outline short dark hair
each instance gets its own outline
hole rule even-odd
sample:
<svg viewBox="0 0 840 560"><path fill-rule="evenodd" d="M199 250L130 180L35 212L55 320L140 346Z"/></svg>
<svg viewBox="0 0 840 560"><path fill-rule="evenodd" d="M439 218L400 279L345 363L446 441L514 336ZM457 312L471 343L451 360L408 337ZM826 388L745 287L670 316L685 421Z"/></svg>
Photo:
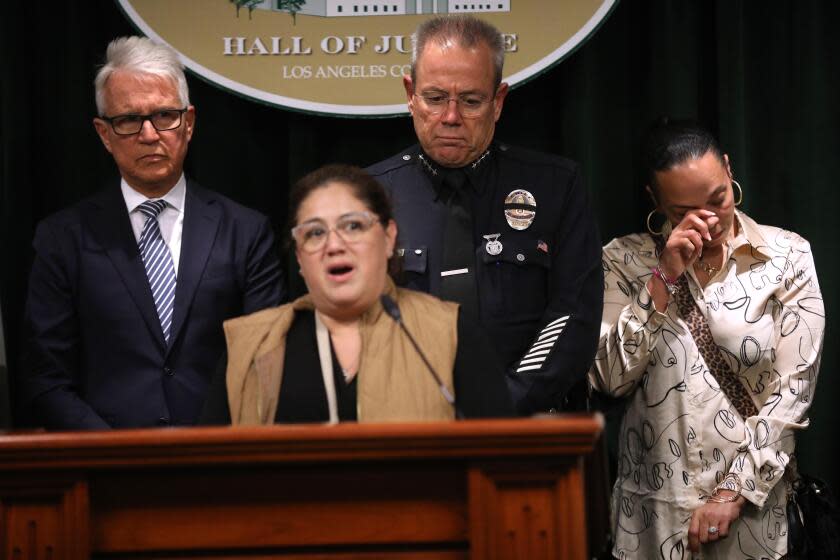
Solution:
<svg viewBox="0 0 840 560"><path fill-rule="evenodd" d="M334 182L348 185L351 189L355 198L362 202L366 208L378 217L380 222L385 226L393 219L393 209L388 194L380 183L364 170L355 166L343 164L328 164L309 173L297 181L290 191L289 200L289 221L290 225L287 231L297 225L297 217L300 207L312 192ZM293 247L294 241L289 235L289 247Z"/></svg>
<svg viewBox="0 0 840 560"><path fill-rule="evenodd" d="M656 173L668 170L689 160L700 158L711 151L725 166L724 154L716 138L706 129L694 121L686 119L673 120L663 116L655 122L648 132L643 143L643 152L642 156L646 182L657 195Z"/></svg>
<svg viewBox="0 0 840 560"><path fill-rule="evenodd" d="M500 31L492 24L472 16L462 15L449 15L434 17L423 21L412 35L411 78L415 85L417 80L416 69L418 62L427 44L431 39L444 45L449 39L464 48L472 48L479 44L486 44L491 50L494 68L494 88L498 88L501 83L504 63L504 43Z"/></svg>

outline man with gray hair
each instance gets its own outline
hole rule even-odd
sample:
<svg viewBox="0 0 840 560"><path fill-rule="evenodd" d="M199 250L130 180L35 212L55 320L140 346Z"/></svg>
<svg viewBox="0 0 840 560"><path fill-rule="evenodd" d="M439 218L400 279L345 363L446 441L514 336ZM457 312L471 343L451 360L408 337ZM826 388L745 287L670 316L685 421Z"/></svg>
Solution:
<svg viewBox="0 0 840 560"><path fill-rule="evenodd" d="M222 323L225 319L278 304L283 296L281 272L269 219L199 185L184 176L183 165L195 123L195 108L191 105L182 65L175 50L139 36L116 39L107 48L106 62L95 78L97 112L94 126L106 150L112 154L122 179L95 195L40 222L33 243L36 254L30 278L25 315L26 341L20 385L23 408L31 414L28 422L56 429L95 429L195 424L205 396L205 391L224 349Z"/></svg>
<svg viewBox="0 0 840 560"><path fill-rule="evenodd" d="M462 311L476 318L488 332L499 358L508 370L509 388L521 414L572 408L568 398L573 387L581 387L596 350L602 306L601 244L577 164L567 159L517 148L494 140L494 131L509 89L502 80L504 49L501 33L490 24L470 16L440 16L424 21L413 35L411 74L402 79L419 144L369 168L370 172L390 190L400 231L403 284L460 303Z"/></svg>

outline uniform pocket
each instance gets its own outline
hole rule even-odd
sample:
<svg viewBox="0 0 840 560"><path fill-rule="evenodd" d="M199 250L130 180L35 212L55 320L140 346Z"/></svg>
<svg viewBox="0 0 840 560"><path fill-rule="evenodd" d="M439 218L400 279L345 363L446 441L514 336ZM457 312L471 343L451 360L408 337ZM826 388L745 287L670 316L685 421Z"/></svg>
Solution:
<svg viewBox="0 0 840 560"><path fill-rule="evenodd" d="M534 320L542 314L547 304L548 299L549 275L552 264L547 244L538 238L517 235L506 238L501 237L502 251L495 255L491 254L485 243L478 246L478 260L482 265L480 274L482 275L482 303L492 315L504 317L506 321L517 322Z"/></svg>
<svg viewBox="0 0 840 560"><path fill-rule="evenodd" d="M487 264L501 262L513 264L519 267L537 266L543 270L551 269L551 262L546 243L538 239L516 237L499 241L503 244L502 251L497 255L492 255L486 248L486 244L482 244L478 249L481 262ZM541 243L545 250L540 248Z"/></svg>
<svg viewBox="0 0 840 560"><path fill-rule="evenodd" d="M427 255L428 251L426 246L408 246L402 249L402 270L406 272L421 274L425 274L427 270Z"/></svg>
<svg viewBox="0 0 840 560"><path fill-rule="evenodd" d="M427 272L428 268L428 251L426 246L408 245L397 250L397 263L391 265L391 271L398 285L409 288L421 291L429 291L429 281Z"/></svg>

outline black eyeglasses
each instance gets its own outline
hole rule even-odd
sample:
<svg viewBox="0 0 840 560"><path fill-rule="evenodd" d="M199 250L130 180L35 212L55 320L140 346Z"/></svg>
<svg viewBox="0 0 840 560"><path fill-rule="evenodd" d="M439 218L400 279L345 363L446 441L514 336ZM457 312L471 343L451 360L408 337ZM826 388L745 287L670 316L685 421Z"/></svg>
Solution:
<svg viewBox="0 0 840 560"><path fill-rule="evenodd" d="M147 120L151 122L156 131L165 131L178 128L181 124L182 116L189 108L182 109L166 109L145 115L133 114L120 115L112 117L98 117L102 120L109 123L116 134L121 135L133 135L139 133Z"/></svg>

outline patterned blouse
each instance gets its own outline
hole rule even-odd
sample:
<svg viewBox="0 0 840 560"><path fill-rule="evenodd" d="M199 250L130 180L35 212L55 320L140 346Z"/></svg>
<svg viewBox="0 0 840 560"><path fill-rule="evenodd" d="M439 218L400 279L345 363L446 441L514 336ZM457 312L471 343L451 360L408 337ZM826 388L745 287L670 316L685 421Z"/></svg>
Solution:
<svg viewBox="0 0 840 560"><path fill-rule="evenodd" d="M793 430L808 426L807 410L813 398L823 340L824 309L809 242L792 232L758 224L741 212L737 212L737 236L728 242L726 266L701 290L692 270L688 271L691 292L729 364L752 397L760 414L744 421L715 382L673 300L664 313L656 312L646 286L657 259L653 236L635 233L612 241L602 250L605 279L604 311L598 352L589 377L595 389L613 395L629 397L620 432L618 472L612 502L616 543L613 552L618 559L655 559L711 558L732 559L779 558L787 552L787 525L785 511L789 484L781 479L795 446ZM739 476L747 502L731 527L729 537L702 546L702 553L692 556L688 549L688 531L692 513L729 471Z"/></svg>

